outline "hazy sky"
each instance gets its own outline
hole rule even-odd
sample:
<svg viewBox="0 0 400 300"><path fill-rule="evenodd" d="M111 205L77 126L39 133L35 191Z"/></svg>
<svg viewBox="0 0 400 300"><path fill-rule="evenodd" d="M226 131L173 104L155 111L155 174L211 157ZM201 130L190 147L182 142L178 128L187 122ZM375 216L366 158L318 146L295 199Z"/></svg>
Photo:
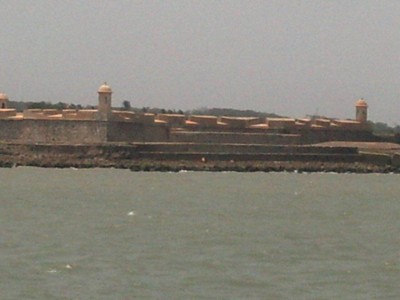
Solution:
<svg viewBox="0 0 400 300"><path fill-rule="evenodd" d="M112 1L92 0L30 0L0 0L0 91L6 92L11 100L65 102L97 105L97 87L106 80L113 89L114 105L119 106L123 100L129 100L134 107L148 106L183 110L204 107L222 107L257 110L296 117L317 113L331 117L354 118L354 102L362 96L368 101L371 120L400 124L398 101L400 96L400 1L345 0L341 1L251 0L198 0L165 0L155 1L116 0Z"/></svg>

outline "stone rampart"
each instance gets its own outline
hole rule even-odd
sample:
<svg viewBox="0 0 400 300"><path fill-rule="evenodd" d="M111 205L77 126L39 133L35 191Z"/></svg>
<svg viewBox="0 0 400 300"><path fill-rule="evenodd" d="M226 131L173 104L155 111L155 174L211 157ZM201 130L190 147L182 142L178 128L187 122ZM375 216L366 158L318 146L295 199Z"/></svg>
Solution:
<svg viewBox="0 0 400 300"><path fill-rule="evenodd" d="M68 120L52 120L52 121L36 119L22 119L20 120L0 120L0 140L5 141L14 141L24 143L68 143L72 144L87 143L100 143L106 141L106 123L102 122L77 120L72 121Z"/></svg>
<svg viewBox="0 0 400 300"><path fill-rule="evenodd" d="M77 117L78 119L87 120L96 120L96 119L98 115L98 111L93 109L93 110L86 109L84 110L78 110L77 113Z"/></svg>
<svg viewBox="0 0 400 300"><path fill-rule="evenodd" d="M291 132L301 135L300 142L301 140L301 144L311 144L324 142L331 141L375 141L376 137L372 133L371 131L367 130L362 131L334 129L329 128L309 129L305 128L301 130L293 131Z"/></svg>
<svg viewBox="0 0 400 300"><path fill-rule="evenodd" d="M16 116L16 110L14 109L0 109L0 118L8 118Z"/></svg>
<svg viewBox="0 0 400 300"><path fill-rule="evenodd" d="M191 115L186 123L187 126L190 126L204 128L214 128L218 127L218 118L215 116L195 115Z"/></svg>
<svg viewBox="0 0 400 300"><path fill-rule="evenodd" d="M45 116L51 116L55 115L62 114L62 111L57 109L43 109L42 111Z"/></svg>
<svg viewBox="0 0 400 300"><path fill-rule="evenodd" d="M248 154L264 154L268 153L270 154L274 153L287 154L314 154L318 153L329 154L358 154L357 148L353 147L341 147L319 146L288 145L264 145L256 144L258 145L230 144L205 144L183 143L150 143L148 144L135 144L136 151L145 152L179 153L187 152L198 153L215 153Z"/></svg>
<svg viewBox="0 0 400 300"><path fill-rule="evenodd" d="M168 141L169 131L168 127L160 125L152 125L128 122L109 122L90 120L66 120L26 119L15 120L11 119L0 120L0 140L5 141L14 141L22 143L36 143L87 144L94 143L115 142L164 142Z"/></svg>
<svg viewBox="0 0 400 300"><path fill-rule="evenodd" d="M259 133L237 132L232 131L230 132L220 132L184 131L180 132L178 131L173 131L170 135L170 141L172 142L201 143L225 143L248 144L300 144L300 134L277 134Z"/></svg>
<svg viewBox="0 0 400 300"><path fill-rule="evenodd" d="M261 123L261 119L256 117L241 117L243 118L235 117L230 117L222 116L219 121L224 124L228 127L231 128L246 128L252 125L258 124Z"/></svg>
<svg viewBox="0 0 400 300"><path fill-rule="evenodd" d="M309 146L305 147L301 146L268 146L264 147L263 151L254 151L244 148L252 146L225 145L224 153L219 151L222 149L216 149L204 152L200 150L210 150L198 148L194 145L190 148L184 148L183 145L159 143L161 144L119 144L73 145L59 144L55 145L49 144L22 144L16 145L8 144L1 144L1 152L5 155L21 154L25 153L28 154L36 159L50 155L51 157L59 159L63 157L67 158L78 157L82 159L104 158L125 159L142 159L162 161L169 160L177 160L200 161L204 158L208 161L301 161L305 162L314 161L355 162L361 162L371 159L367 156L359 155L357 149L352 147L315 147Z"/></svg>
<svg viewBox="0 0 400 300"><path fill-rule="evenodd" d="M181 114L158 114L157 116L157 120L163 121L167 123L170 126L184 126L186 121L186 116Z"/></svg>
<svg viewBox="0 0 400 300"><path fill-rule="evenodd" d="M393 159L391 155L382 153L360 153L360 155L363 159L364 162L368 162L372 163L376 165L389 165L391 164L395 166L396 164L395 159Z"/></svg>
<svg viewBox="0 0 400 300"><path fill-rule="evenodd" d="M285 153L280 154L278 153L253 154L245 153L211 153L207 154L186 152L182 153L168 153L146 152L137 152L130 158L137 159L145 159L161 161L174 160L200 161L205 159L207 161L284 161L317 162L340 162L344 163L365 162L366 160L361 156L357 154L329 154L317 153L313 154Z"/></svg>
<svg viewBox="0 0 400 300"><path fill-rule="evenodd" d="M140 121L136 120L106 121L92 120L95 110L81 111L79 117L72 111L65 114L66 118L52 118L48 115L44 116L44 111L25 111L31 114L32 118L16 119L0 119L0 140L36 143L87 143L116 142L156 142L222 144L273 144L278 145L313 144L328 141L376 141L377 139L369 130L362 131L333 129L329 128L307 128L292 130L283 129L241 128L221 128L210 130L205 128L201 129L192 129L172 128L164 123L154 123L152 115L140 115Z"/></svg>
<svg viewBox="0 0 400 300"><path fill-rule="evenodd" d="M169 133L169 129L166 125L151 124L147 124L127 122L107 122L107 141L112 142L164 142L168 141Z"/></svg>
<svg viewBox="0 0 400 300"><path fill-rule="evenodd" d="M288 129L292 129L296 127L295 120L296 119L288 118L267 118L267 124L269 128L274 129L282 129L286 130Z"/></svg>

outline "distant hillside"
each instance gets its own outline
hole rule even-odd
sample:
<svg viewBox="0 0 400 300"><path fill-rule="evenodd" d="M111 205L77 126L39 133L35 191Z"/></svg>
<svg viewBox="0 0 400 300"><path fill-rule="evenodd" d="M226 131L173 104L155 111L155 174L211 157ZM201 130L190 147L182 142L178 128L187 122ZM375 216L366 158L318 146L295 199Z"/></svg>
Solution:
<svg viewBox="0 0 400 300"><path fill-rule="evenodd" d="M251 110L242 110L226 108L202 108L193 110L187 112L187 114L198 115L206 115L221 116L242 117L259 117L263 118L268 117L274 118L272 117L280 117L279 115L272 113L259 112Z"/></svg>

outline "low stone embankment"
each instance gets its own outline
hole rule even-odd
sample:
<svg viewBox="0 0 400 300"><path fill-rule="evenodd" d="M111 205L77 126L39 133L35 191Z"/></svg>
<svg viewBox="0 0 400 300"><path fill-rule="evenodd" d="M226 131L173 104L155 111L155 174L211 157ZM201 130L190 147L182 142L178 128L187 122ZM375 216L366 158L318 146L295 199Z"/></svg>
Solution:
<svg viewBox="0 0 400 300"><path fill-rule="evenodd" d="M299 146L224 144L158 143L116 144L78 145L54 145L3 143L0 146L0 167L28 166L66 168L71 167L79 168L108 167L130 169L134 171L178 171L182 170L205 171L227 171L250 172L258 171L269 172L277 171L302 172L342 172L367 173L378 172L382 173L393 172L400 172L400 160L396 153L359 152L357 147L342 145L338 146L330 145Z"/></svg>

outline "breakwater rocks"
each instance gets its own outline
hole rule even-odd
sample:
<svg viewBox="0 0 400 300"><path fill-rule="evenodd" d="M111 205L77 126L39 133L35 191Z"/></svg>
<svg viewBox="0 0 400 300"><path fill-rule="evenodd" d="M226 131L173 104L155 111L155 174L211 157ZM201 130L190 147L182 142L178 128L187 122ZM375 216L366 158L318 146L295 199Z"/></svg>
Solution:
<svg viewBox="0 0 400 300"><path fill-rule="evenodd" d="M249 145L247 149L244 145L224 145L223 152L220 148L207 147L203 144L198 146L185 144L112 144L90 145L57 145L11 144L1 143L0 148L0 167L31 166L49 168L114 168L129 169L133 171L148 171L175 172L184 170L191 171L208 171L212 172L221 171L252 172L318 172L357 173L400 173L400 167L392 163L392 156L385 154L360 154L355 147L326 147L304 146L265 146Z"/></svg>
<svg viewBox="0 0 400 300"><path fill-rule="evenodd" d="M271 162L255 161L247 162L249 161L226 163L228 162L216 162L202 163L187 161L179 161L159 162L149 161L129 167L131 171L159 171L176 172L184 170L191 171L197 171L220 172L226 171L241 172L294 172L298 173L321 172L350 173L399 173L400 171L389 166L380 166L362 163L353 164L349 163L333 163L311 162L301 162L275 161Z"/></svg>

